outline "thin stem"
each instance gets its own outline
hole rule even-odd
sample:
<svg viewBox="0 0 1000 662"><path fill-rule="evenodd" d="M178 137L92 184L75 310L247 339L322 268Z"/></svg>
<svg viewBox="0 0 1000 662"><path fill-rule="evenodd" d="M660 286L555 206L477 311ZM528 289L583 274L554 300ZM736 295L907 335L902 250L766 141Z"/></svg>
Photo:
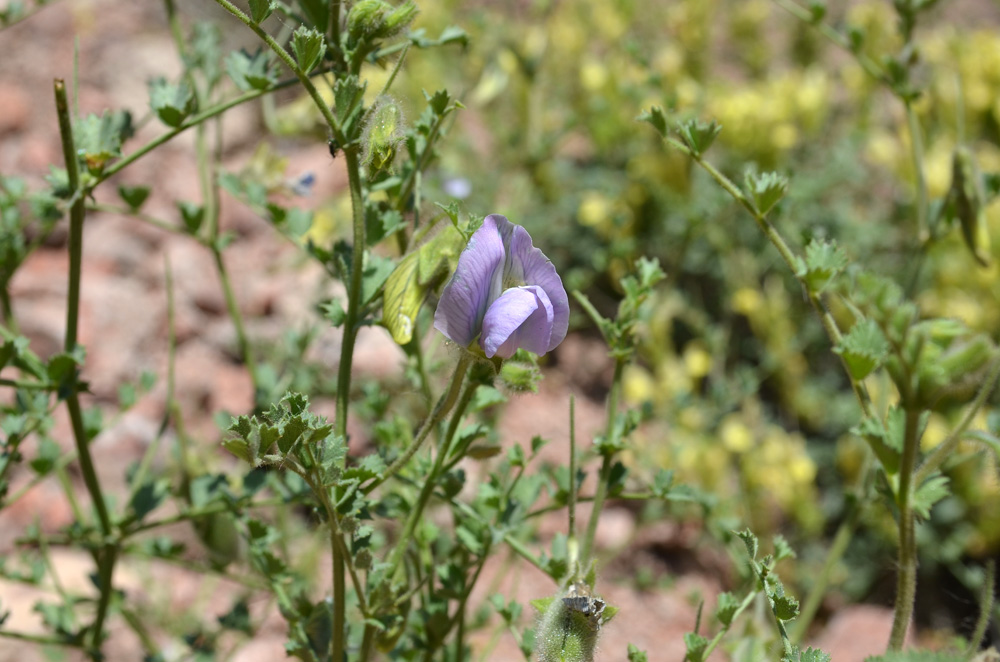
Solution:
<svg viewBox="0 0 1000 662"><path fill-rule="evenodd" d="M569 463L568 508L568 543L570 571L571 576L575 576L579 570L578 562L579 558L578 541L576 537L576 510L577 494L576 485L577 464L575 434L575 396L571 393L569 409Z"/></svg>
<svg viewBox="0 0 1000 662"><path fill-rule="evenodd" d="M85 208L89 211L117 214L134 218L165 231L190 236L188 232L180 226L162 220L147 214L136 211L124 206L102 203L87 203Z"/></svg>
<svg viewBox="0 0 1000 662"><path fill-rule="evenodd" d="M889 650L901 650L906 634L912 615L916 591L916 572L917 568L915 526L915 519L912 507L913 478L919 439L918 431L920 415L919 409L907 407L906 412L903 447L900 464L897 502L899 513L899 541L897 587L893 624L889 642Z"/></svg>
<svg viewBox="0 0 1000 662"><path fill-rule="evenodd" d="M613 465L614 452L605 452L603 458L602 465L598 478L593 505L583 543L581 554L581 567L586 568L591 563L598 522L607 494L608 483ZM624 365L623 361L618 360L615 364L615 369L607 401L605 439L609 443L614 433L621 387L621 381Z"/></svg>
<svg viewBox="0 0 1000 662"><path fill-rule="evenodd" d="M348 303L345 320L338 372L336 403L336 432L346 438L354 348L359 326L359 311L361 306L362 276L366 239L363 198L360 175L359 145L344 146L352 205L353 229L353 239L350 278L348 286Z"/></svg>
<svg viewBox="0 0 1000 662"><path fill-rule="evenodd" d="M732 624L738 617L753 601L758 594L758 591L751 591L745 598L734 613L729 624L724 626L713 638L708 644L702 656L702 659L707 659L711 653L718 645L721 641L723 637L729 630Z"/></svg>
<svg viewBox="0 0 1000 662"><path fill-rule="evenodd" d="M20 333L18 324L14 315L10 294L6 286L0 287L0 313L3 317L3 324L16 335Z"/></svg>
<svg viewBox="0 0 1000 662"><path fill-rule="evenodd" d="M959 422L942 443L938 445L924 461L916 472L914 479L915 485L919 486L950 456L957 446L963 435L977 413L983 407L1000 377L1000 358L996 358L991 366L975 398L968 406Z"/></svg>
<svg viewBox="0 0 1000 662"><path fill-rule="evenodd" d="M980 608L980 614L969 643L966 659L971 660L979 650L986 632L987 628L992 620L995 597L994 589L996 577L996 564L994 559L989 559L984 568L984 574L979 604Z"/></svg>
<svg viewBox="0 0 1000 662"><path fill-rule="evenodd" d="M923 163L924 159L922 134L919 122L911 101L905 99L904 103L910 137L911 147L910 152L916 181L917 193L916 208L918 237L922 245L926 245L927 239L931 236L928 224L928 195Z"/></svg>

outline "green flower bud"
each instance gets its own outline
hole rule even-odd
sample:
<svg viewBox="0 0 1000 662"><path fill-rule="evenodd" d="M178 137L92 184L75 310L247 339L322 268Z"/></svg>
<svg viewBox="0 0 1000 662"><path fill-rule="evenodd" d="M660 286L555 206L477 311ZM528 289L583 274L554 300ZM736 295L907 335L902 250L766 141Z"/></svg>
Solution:
<svg viewBox="0 0 1000 662"><path fill-rule="evenodd" d="M541 617L536 638L536 650L539 662L593 662L595 650L601 626L617 612L616 608L607 606L603 600L592 595L589 586L582 582L576 582L556 597L533 601L533 605L539 610Z"/></svg>
<svg viewBox="0 0 1000 662"><path fill-rule="evenodd" d="M376 102L374 107L370 112L363 136L364 154L364 162L375 172L390 168L395 158L397 145L403 139L403 115L399 104L389 96L382 96Z"/></svg>
<svg viewBox="0 0 1000 662"><path fill-rule="evenodd" d="M361 0L353 5L347 17L347 27L349 36L354 43L358 42L365 38L373 40L383 39L396 35L408 26L416 16L418 9L413 2L408 1L395 8L383 0Z"/></svg>

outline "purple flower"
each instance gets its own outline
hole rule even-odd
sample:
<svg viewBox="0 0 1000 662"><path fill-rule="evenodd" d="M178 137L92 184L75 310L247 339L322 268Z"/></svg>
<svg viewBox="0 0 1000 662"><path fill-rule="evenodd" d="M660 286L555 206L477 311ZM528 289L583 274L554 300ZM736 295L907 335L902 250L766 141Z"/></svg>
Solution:
<svg viewBox="0 0 1000 662"><path fill-rule="evenodd" d="M523 227L511 223L502 215L493 214L486 217L482 225L473 235L460 257L456 271L444 289L435 316L435 327L458 345L468 347L476 338L487 357L510 358L520 347L541 356L556 347L566 336L569 316L568 297L554 266L540 250L533 247L531 238Z"/></svg>

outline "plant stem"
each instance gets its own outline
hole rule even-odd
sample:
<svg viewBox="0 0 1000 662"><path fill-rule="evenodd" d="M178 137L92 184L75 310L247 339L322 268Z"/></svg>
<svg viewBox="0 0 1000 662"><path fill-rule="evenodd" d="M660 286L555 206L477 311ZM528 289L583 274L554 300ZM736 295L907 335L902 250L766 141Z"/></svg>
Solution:
<svg viewBox="0 0 1000 662"><path fill-rule="evenodd" d="M701 659L707 659L711 653L717 646L723 637L729 630L732 624L739 616L753 601L758 594L758 591L751 591L745 598L734 613L729 625L724 626L713 638L706 647Z"/></svg>
<svg viewBox="0 0 1000 662"><path fill-rule="evenodd" d="M913 611L916 589L916 579L917 561L916 554L915 521L912 505L913 479L919 439L918 430L921 410L907 406L906 411L903 448L900 464L899 485L897 496L897 503L899 511L899 539L897 589L893 625L889 642L889 650L901 650Z"/></svg>
<svg viewBox="0 0 1000 662"><path fill-rule="evenodd" d="M348 299L338 371L336 402L336 432L346 438L354 348L359 327L359 312L361 305L363 268L366 239L363 198L358 145L344 146L344 152L351 196L353 225L353 239L350 276L348 287Z"/></svg>
<svg viewBox="0 0 1000 662"><path fill-rule="evenodd" d="M100 594L95 619L89 634L88 653L93 660L101 658L100 647L103 636L103 627L111 597L111 582L117 554L117 541L112 539L113 528L91 455L77 390L76 383L66 399L77 453L84 482L93 503L104 540L103 546L95 553ZM55 99L69 186L77 195L70 209L69 256L69 280L67 302L66 332L64 346L65 352L73 352L77 346L82 259L83 227L85 216L85 197L79 194L79 172L65 83L62 79L55 79L54 84Z"/></svg>
<svg viewBox="0 0 1000 662"><path fill-rule="evenodd" d="M996 564L995 559L989 559L984 568L984 574L981 594L979 603L980 609L980 614L969 643L966 659L971 660L979 650L986 632L987 628L992 620L995 597L994 589L996 577Z"/></svg>
<svg viewBox="0 0 1000 662"><path fill-rule="evenodd" d="M567 505L568 511L568 556L571 578L574 580L579 570L579 548L576 533L576 506L577 498L576 489L577 485L576 481L577 465L575 437L575 397L571 393L569 408L569 472L568 501Z"/></svg>
<svg viewBox="0 0 1000 662"><path fill-rule="evenodd" d="M911 100L904 99L904 103L911 143L911 154L916 182L917 194L916 204L918 237L921 245L926 245L930 235L928 220L928 196L923 163L923 145L920 125Z"/></svg>
<svg viewBox="0 0 1000 662"><path fill-rule="evenodd" d="M587 568L592 561L593 547L599 519L607 494L608 483L613 465L614 452L604 452L602 465L598 478L593 504L581 552L581 568ZM607 402L605 434L605 442L610 442L614 433L620 394L621 381L624 365L624 361L616 360L614 372ZM571 481L576 479L571 476Z"/></svg>

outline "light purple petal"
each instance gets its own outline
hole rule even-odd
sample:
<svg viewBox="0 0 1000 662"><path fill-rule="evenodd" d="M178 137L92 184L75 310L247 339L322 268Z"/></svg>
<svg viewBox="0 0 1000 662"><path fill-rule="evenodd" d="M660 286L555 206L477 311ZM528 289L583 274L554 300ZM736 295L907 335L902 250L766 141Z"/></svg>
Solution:
<svg viewBox="0 0 1000 662"><path fill-rule="evenodd" d="M459 259L456 271L443 291L435 315L435 327L451 340L463 347L468 345L480 334L484 316L491 303L499 297L502 290L502 274L505 258L504 245L496 224L491 217L487 217L483 224L473 235Z"/></svg>
<svg viewBox="0 0 1000 662"><path fill-rule="evenodd" d="M526 286L507 289L489 308L484 317L480 343L487 357L499 356L503 358L510 358L519 347L540 355L548 351L553 328L553 308L548 296L542 288L534 286Z"/></svg>
<svg viewBox="0 0 1000 662"><path fill-rule="evenodd" d="M569 313L568 297L560 277L551 261L537 248L533 247L530 236L523 227L515 225L508 245L505 276L528 285L536 285L545 291L553 309L552 333L547 347L542 352L535 352L540 355L555 348L565 337L568 331Z"/></svg>

